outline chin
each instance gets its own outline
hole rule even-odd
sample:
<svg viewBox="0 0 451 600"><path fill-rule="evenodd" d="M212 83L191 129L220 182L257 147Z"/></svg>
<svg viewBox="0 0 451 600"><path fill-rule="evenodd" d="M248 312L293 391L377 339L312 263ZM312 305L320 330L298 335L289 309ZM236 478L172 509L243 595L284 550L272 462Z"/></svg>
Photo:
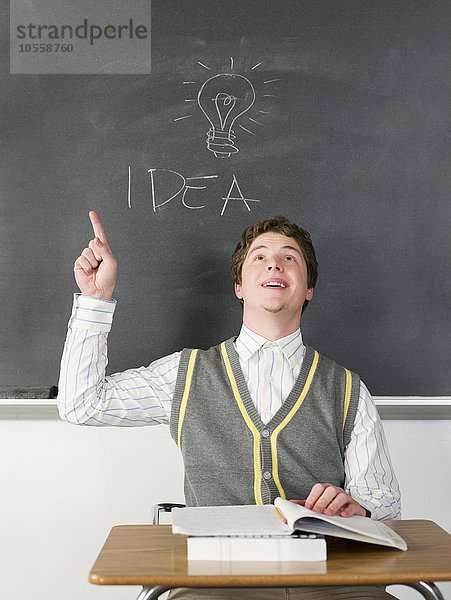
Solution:
<svg viewBox="0 0 451 600"><path fill-rule="evenodd" d="M264 306L263 309L267 312L274 314L281 312L284 308L283 304L282 306L278 305L280 306Z"/></svg>

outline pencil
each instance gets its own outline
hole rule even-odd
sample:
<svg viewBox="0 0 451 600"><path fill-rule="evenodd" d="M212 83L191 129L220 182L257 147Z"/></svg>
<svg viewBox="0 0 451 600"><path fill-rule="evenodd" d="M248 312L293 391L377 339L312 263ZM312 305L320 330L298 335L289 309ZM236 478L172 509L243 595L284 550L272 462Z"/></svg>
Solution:
<svg viewBox="0 0 451 600"><path fill-rule="evenodd" d="M287 524L287 519L284 518L284 517L277 507L275 507L275 509L277 513L280 517L284 523L285 524Z"/></svg>

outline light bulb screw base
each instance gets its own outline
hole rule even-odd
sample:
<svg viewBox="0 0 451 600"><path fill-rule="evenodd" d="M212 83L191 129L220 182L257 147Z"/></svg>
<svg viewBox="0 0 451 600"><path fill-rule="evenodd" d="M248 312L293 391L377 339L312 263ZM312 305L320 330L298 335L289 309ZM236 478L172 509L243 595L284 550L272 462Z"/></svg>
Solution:
<svg viewBox="0 0 451 600"><path fill-rule="evenodd" d="M229 157L233 154L237 153L239 150L235 145L233 140L235 137L233 130L226 131L214 128L211 128L207 133L207 149L214 153L216 158L224 158Z"/></svg>

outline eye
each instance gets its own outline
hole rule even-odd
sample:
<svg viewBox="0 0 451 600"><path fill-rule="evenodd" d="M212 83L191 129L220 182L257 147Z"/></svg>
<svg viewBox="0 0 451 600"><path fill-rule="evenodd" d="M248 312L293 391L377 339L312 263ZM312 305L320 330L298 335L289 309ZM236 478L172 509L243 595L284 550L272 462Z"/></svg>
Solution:
<svg viewBox="0 0 451 600"><path fill-rule="evenodd" d="M264 260L264 255L256 255L255 258L256 261L259 261Z"/></svg>
<svg viewBox="0 0 451 600"><path fill-rule="evenodd" d="M294 259L294 257L290 255L287 255L285 258L286 261L293 261Z"/></svg>

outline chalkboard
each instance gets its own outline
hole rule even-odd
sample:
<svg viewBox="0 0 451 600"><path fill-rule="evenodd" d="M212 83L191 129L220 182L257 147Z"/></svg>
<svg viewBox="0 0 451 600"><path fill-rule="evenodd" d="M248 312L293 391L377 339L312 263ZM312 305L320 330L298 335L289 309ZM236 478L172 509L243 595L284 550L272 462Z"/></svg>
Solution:
<svg viewBox="0 0 451 600"><path fill-rule="evenodd" d="M0 385L48 387L56 383L74 290L73 262L92 236L87 212L94 208L100 215L120 267L115 297L118 305L110 341L109 373L145 364L185 346L208 347L240 331L241 309L234 295L230 275L230 257L243 229L260 218L282 213L311 232L319 260L319 278L314 297L301 321L305 342L359 373L374 395L450 395L450 209L446 131L449 124L450 75L448 45L450 5L447 1L336 0L222 1L153 0L151 7L152 32L152 73L141 75L11 75L8 71L7 0L2 0L0 239ZM234 95L251 103L233 122L234 137L220 141L207 135L212 125L204 113L199 93L208 86L224 107Z"/></svg>

